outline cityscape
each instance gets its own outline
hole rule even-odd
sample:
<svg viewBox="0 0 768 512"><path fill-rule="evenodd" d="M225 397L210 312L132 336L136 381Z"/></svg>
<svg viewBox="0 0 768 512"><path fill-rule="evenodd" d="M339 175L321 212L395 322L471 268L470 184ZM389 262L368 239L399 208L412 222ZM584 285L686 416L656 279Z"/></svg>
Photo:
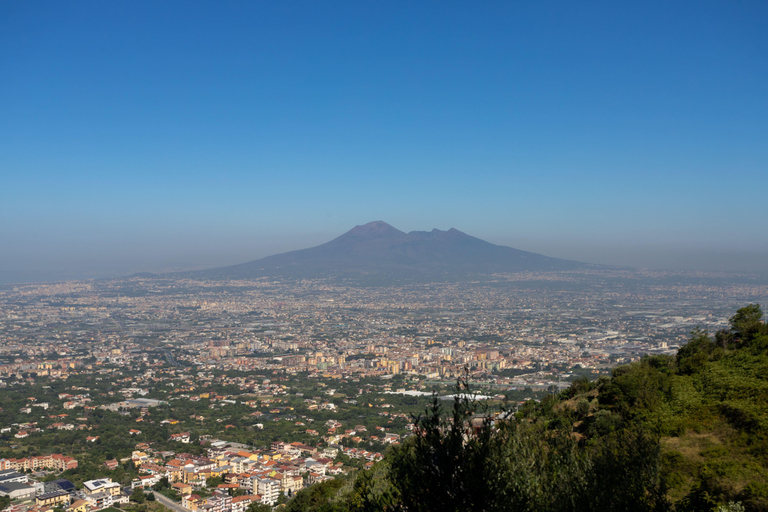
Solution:
<svg viewBox="0 0 768 512"><path fill-rule="evenodd" d="M323 279L296 281L274 279L210 281L168 276L5 286L0 291L0 440L0 494L14 501L10 511L101 510L148 498L178 511L242 512L251 505L276 506L308 486L374 466L388 449L413 435L416 419L433 398L449 400L457 394L457 382L467 382L474 396L498 410L511 410L567 388L577 379L610 376L613 368L654 355L674 355L697 328L711 333L726 329L734 309L768 295L768 283L754 276L595 269L560 272L531 272L493 275L477 281L411 283L395 286L356 286Z"/></svg>
<svg viewBox="0 0 768 512"><path fill-rule="evenodd" d="M768 238L763 227L768 186L768 2L758 0L691 2L595 2L277 1L0 1L0 474L0 512L768 512Z"/></svg>
<svg viewBox="0 0 768 512"><path fill-rule="evenodd" d="M320 280L295 283L269 279L254 281L196 281L188 279L145 278L8 286L0 290L1 317L0 378L26 373L63 378L93 357L95 364L125 365L140 362L159 363L149 358L162 355L168 365L214 370L303 372L335 379L352 377L387 378L400 374L452 383L467 367L474 382L501 387L549 386L560 376L587 371L597 373L653 353L674 353L696 327L712 332L725 328L735 307L768 297L768 285L759 278L745 276L740 285L721 275L608 270L500 275L486 282L424 283L395 287L353 287Z"/></svg>

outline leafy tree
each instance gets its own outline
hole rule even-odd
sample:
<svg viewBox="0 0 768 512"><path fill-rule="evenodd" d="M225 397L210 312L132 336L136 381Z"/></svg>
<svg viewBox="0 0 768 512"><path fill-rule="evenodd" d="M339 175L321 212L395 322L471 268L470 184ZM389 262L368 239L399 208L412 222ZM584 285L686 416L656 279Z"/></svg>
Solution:
<svg viewBox="0 0 768 512"><path fill-rule="evenodd" d="M415 419L416 435L393 453L391 464L391 479L399 492L403 506L409 510L486 510L489 495L485 469L490 455L490 429L485 419L478 436L471 435L471 421L477 409L477 402L468 398L466 381L460 381L450 417L444 416L441 402L435 394L425 415Z"/></svg>
<svg viewBox="0 0 768 512"><path fill-rule="evenodd" d="M584 377L573 380L568 391L568 396L572 397L580 394L589 392L591 388L591 384L588 378Z"/></svg>
<svg viewBox="0 0 768 512"><path fill-rule="evenodd" d="M599 402L626 419L630 419L646 415L660 407L665 396L669 395L670 389L673 364L672 359L664 356L643 358L639 363L615 368L612 373L613 378L602 387L599 397Z"/></svg>
<svg viewBox="0 0 768 512"><path fill-rule="evenodd" d="M727 350L734 340L734 334L728 330L721 329L716 332L715 337L715 344L716 346Z"/></svg>
<svg viewBox="0 0 768 512"><path fill-rule="evenodd" d="M145 502L146 496L144 492L142 487L138 487L134 489L130 497L130 501L138 504L142 504Z"/></svg>
<svg viewBox="0 0 768 512"><path fill-rule="evenodd" d="M736 314L729 319L732 335L743 344L749 344L758 334L768 334L762 321L762 312L759 304L751 304L737 310Z"/></svg>
<svg viewBox="0 0 768 512"><path fill-rule="evenodd" d="M605 408L596 412L592 417L586 428L587 435L591 438L599 438L610 434L620 429L623 424L622 418L617 414L615 414Z"/></svg>
<svg viewBox="0 0 768 512"><path fill-rule="evenodd" d="M708 362L712 353L716 347L715 343L706 332L696 327L691 333L691 341L679 348L676 358L679 373L690 375L696 373L702 369L706 362Z"/></svg>
<svg viewBox="0 0 768 512"><path fill-rule="evenodd" d="M213 477L206 480L206 487L211 488L215 488L219 485L223 483L223 478L221 477Z"/></svg>
<svg viewBox="0 0 768 512"><path fill-rule="evenodd" d="M265 504L258 502L253 502L248 506L247 511L248 512L272 512L272 507L269 506Z"/></svg>
<svg viewBox="0 0 768 512"><path fill-rule="evenodd" d="M586 399L582 399L577 402L576 409L577 414L582 418L584 418L588 415L590 408L590 403Z"/></svg>
<svg viewBox="0 0 768 512"><path fill-rule="evenodd" d="M165 489L170 488L170 483L167 477L163 477L153 486L153 490L157 491L161 491Z"/></svg>

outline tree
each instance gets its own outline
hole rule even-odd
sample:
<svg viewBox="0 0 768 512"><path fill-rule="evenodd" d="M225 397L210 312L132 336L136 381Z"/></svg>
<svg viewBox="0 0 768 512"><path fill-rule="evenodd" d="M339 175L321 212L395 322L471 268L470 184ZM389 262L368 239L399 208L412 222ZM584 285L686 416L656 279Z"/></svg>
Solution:
<svg viewBox="0 0 768 512"><path fill-rule="evenodd" d="M213 477L206 480L206 487L211 488L215 488L219 485L223 483L223 478L219 477Z"/></svg>
<svg viewBox="0 0 768 512"><path fill-rule="evenodd" d="M272 512L272 507L269 506L265 504L258 502L252 502L247 509L247 512Z"/></svg>
<svg viewBox="0 0 768 512"><path fill-rule="evenodd" d="M710 355L717 347L706 331L696 328L691 332L691 337L690 341L679 349L676 357L677 366L680 373L689 375L696 373L702 369L705 363L709 361Z"/></svg>
<svg viewBox="0 0 768 512"><path fill-rule="evenodd" d="M586 399L582 399L577 402L576 410L578 415L582 418L586 417L588 415L590 407L589 403Z"/></svg>
<svg viewBox="0 0 768 512"><path fill-rule="evenodd" d="M167 477L162 477L153 487L154 490L158 491L162 491L162 490L170 487L170 485L169 481Z"/></svg>
<svg viewBox="0 0 768 512"><path fill-rule="evenodd" d="M748 344L756 336L764 331L764 325L762 321L762 312L759 304L751 304L737 310L735 315L729 319L732 334L743 344Z"/></svg>
<svg viewBox="0 0 768 512"><path fill-rule="evenodd" d="M130 497L130 501L134 502L138 504L142 504L145 502L146 496L144 492L142 487L138 487L134 489Z"/></svg>
<svg viewBox="0 0 768 512"><path fill-rule="evenodd" d="M456 510L488 510L487 499L490 497L484 464L490 457L490 431L486 421L477 436L471 434L471 422L478 404L468 398L466 380L460 380L457 386L457 392L452 410L449 417L444 416L442 404L435 394L425 415L414 419L416 434L399 449L395 450L391 466L391 479L400 494L403 506L408 510L420 511L435 510L447 511Z"/></svg>
<svg viewBox="0 0 768 512"><path fill-rule="evenodd" d="M728 330L722 329L715 332L715 344L716 346L727 350L734 340L734 334Z"/></svg>

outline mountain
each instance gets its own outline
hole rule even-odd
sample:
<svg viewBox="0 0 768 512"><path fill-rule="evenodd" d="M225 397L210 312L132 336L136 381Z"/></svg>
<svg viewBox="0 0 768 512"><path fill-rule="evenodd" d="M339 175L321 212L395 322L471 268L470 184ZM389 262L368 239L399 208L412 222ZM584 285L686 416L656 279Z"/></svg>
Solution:
<svg viewBox="0 0 768 512"><path fill-rule="evenodd" d="M382 221L377 221L357 226L335 239L316 247L279 254L254 261L227 267L184 273L192 277L245 279L268 276L292 278L342 277L363 277L439 279L483 274L536 271L570 270L591 267L587 264L554 258L493 244L471 236L455 229L424 231L403 232Z"/></svg>

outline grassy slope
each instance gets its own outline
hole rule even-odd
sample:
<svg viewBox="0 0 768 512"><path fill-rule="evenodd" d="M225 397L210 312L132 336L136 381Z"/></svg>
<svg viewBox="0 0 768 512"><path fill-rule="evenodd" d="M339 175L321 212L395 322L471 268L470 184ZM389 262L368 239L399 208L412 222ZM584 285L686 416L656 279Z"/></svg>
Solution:
<svg viewBox="0 0 768 512"><path fill-rule="evenodd" d="M722 498L739 499L750 504L750 508L768 511L768 410L768 355L745 350L737 350L726 354L720 359L708 362L701 371L690 375L674 375L671 392L659 414L664 426L664 431L674 434L662 437L663 467L671 487L669 496L674 503L698 486L704 486L708 492Z"/></svg>
<svg viewBox="0 0 768 512"><path fill-rule="evenodd" d="M759 342L754 346L728 350L716 350L691 371L683 372L672 358L656 358L617 369L613 378L581 389L571 389L568 397L555 406L555 411L575 413L580 401L589 401L589 414L574 423L574 434L588 442L599 438L600 433L625 426L630 422L639 421L661 433L661 472L668 488L668 499L680 509L684 508L681 500L695 491L706 493L713 502L742 501L749 510L768 510L768 353Z"/></svg>

